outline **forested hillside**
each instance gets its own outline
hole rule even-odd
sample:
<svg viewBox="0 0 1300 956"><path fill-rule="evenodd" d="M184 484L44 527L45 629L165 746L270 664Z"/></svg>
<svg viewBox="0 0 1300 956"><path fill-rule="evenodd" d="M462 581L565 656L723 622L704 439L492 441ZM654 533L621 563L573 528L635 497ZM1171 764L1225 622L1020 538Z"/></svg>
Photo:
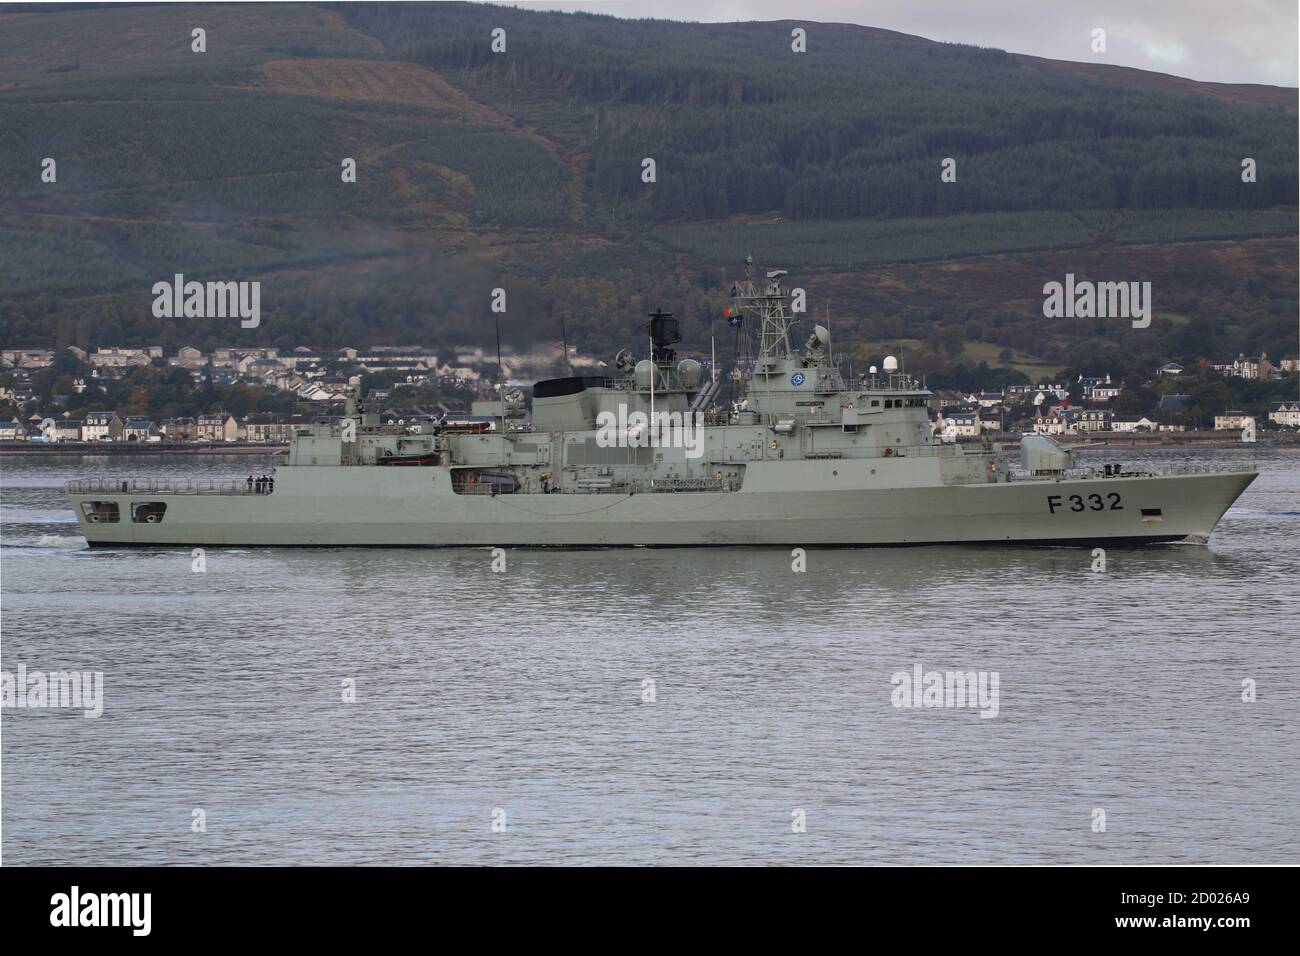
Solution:
<svg viewBox="0 0 1300 956"><path fill-rule="evenodd" d="M1020 58L997 50L927 42L862 27L781 22L708 25L619 20L474 7L450 17L420 4L352 7L348 21L383 40L387 52L449 73L489 101L518 111L572 147L590 149L590 177L596 198L633 205L651 219L698 219L774 211L798 219L944 215L965 212L1060 209L1255 208L1296 201L1295 97L1277 96L1270 108L1245 110L1205 95L1172 96L1142 88L1032 71ZM1248 155L1268 171L1251 188L1231 174ZM651 192L640 179L642 158L653 157L665 173ZM957 159L959 190L939 181L940 161ZM496 26L507 30L508 55L492 54L489 35ZM791 52L791 28L808 30L807 53Z"/></svg>
<svg viewBox="0 0 1300 956"><path fill-rule="evenodd" d="M819 315L828 305L846 356L901 346L921 368L977 362L1048 372L1089 354L1134 362L1296 350L1296 90L1198 83L1101 65L1062 64L847 25L804 23L684 24L458 4L5 7L0 19L0 339L7 346L137 344L436 345L491 343L490 290L508 289L507 341L558 340L560 320L582 350L603 354L626 343L656 306L681 315L688 346L704 348L746 253L764 267L791 268ZM1156 321L1140 335L1125 322L1044 320L1041 285L1065 276L1153 282ZM151 286L179 272L188 279L261 281L263 324L248 331L227 320L154 318ZM790 29L806 28L808 53L790 52ZM206 29L206 53L190 50L193 27ZM943 159L956 160L956 183L939 179ZM356 183L342 182L340 163L355 158ZM1241 161L1255 160L1258 180L1242 183ZM57 160L57 182L42 181L44 158ZM491 52L493 29L506 30L506 52ZM656 182L642 181L643 159L655 160Z"/></svg>

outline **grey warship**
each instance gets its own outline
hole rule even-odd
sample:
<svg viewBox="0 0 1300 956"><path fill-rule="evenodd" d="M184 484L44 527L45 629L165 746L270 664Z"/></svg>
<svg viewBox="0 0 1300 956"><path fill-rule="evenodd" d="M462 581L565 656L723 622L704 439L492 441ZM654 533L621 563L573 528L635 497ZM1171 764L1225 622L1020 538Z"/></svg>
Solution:
<svg viewBox="0 0 1300 956"><path fill-rule="evenodd" d="M648 356L620 352L609 375L570 376L536 383L527 425L500 393L491 430L465 431L430 423L415 428L381 426L378 415L350 401L346 419L298 429L274 469L273 492L257 494L242 481L78 478L66 486L81 529L90 546L536 547L711 546L840 546L1206 542L1221 517L1256 476L1255 470L1180 469L1159 473L1078 467L1072 453L1043 436L1027 436L1014 455L991 443L947 444L933 436L927 410L928 390L890 358L863 377L847 382L830 353L830 332L816 324L801 349L792 344L794 317L782 269L756 280L748 261L745 280L733 290L734 301L760 332L743 400L723 405L719 373L690 358L677 360L678 325L669 313L651 316Z"/></svg>

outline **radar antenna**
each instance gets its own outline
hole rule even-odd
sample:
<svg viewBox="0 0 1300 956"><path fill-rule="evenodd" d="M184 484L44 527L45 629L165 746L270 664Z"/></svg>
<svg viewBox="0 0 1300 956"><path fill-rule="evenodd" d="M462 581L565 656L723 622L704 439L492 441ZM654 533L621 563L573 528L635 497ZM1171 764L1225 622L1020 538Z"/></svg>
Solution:
<svg viewBox="0 0 1300 956"><path fill-rule="evenodd" d="M672 314L657 310L649 315L650 321L649 325L652 348L652 359L656 365L667 365L672 363L675 357L675 350L670 347L682 340L678 321Z"/></svg>
<svg viewBox="0 0 1300 956"><path fill-rule="evenodd" d="M793 351L790 339L790 332L796 320L786 309L786 300L789 294L782 287L782 280L788 272L780 269L768 271L761 287L753 281L753 256L746 256L745 281L739 285L739 293L735 298L740 308L756 317L760 324L760 361L767 367L779 360L791 357Z"/></svg>

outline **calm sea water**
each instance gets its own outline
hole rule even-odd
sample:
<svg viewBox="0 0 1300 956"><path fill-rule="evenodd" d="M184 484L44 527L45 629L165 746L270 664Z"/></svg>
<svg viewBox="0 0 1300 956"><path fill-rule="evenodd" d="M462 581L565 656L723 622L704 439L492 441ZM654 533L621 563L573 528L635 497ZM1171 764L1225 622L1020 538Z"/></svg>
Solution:
<svg viewBox="0 0 1300 956"><path fill-rule="evenodd" d="M1248 449L1153 453L1158 461L1256 462L1263 472L1205 545L1110 551L1105 573L1093 573L1085 549L946 548L810 551L803 575L783 550L510 551L506 572L493 574L489 550L210 550L205 573L193 572L189 551L88 551L62 493L63 480L81 474L237 477L268 462L249 458L0 458L3 669L103 671L104 714L7 708L3 715L3 861L10 864L763 863L1300 863L1300 636L1300 453ZM891 675L922 669L998 672L999 714L990 720L972 708L894 708ZM1258 700L1242 702L1244 679L1256 681ZM355 681L355 702L343 702L344 680Z"/></svg>

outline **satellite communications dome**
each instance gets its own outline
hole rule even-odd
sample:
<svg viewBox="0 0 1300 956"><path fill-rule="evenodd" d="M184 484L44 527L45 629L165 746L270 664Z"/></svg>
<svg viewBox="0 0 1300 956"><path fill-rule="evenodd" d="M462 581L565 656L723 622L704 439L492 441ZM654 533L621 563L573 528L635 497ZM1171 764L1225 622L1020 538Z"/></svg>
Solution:
<svg viewBox="0 0 1300 956"><path fill-rule="evenodd" d="M685 389L694 389L698 387L702 376L702 365L696 360L687 358L678 363L677 372L682 385Z"/></svg>
<svg viewBox="0 0 1300 956"><path fill-rule="evenodd" d="M886 356L883 361L883 368L886 373L895 372L898 370L898 361L896 357L892 356Z"/></svg>
<svg viewBox="0 0 1300 956"><path fill-rule="evenodd" d="M642 359L636 363L634 371L634 378L637 389L649 389L651 385L654 367L652 361L648 359Z"/></svg>

